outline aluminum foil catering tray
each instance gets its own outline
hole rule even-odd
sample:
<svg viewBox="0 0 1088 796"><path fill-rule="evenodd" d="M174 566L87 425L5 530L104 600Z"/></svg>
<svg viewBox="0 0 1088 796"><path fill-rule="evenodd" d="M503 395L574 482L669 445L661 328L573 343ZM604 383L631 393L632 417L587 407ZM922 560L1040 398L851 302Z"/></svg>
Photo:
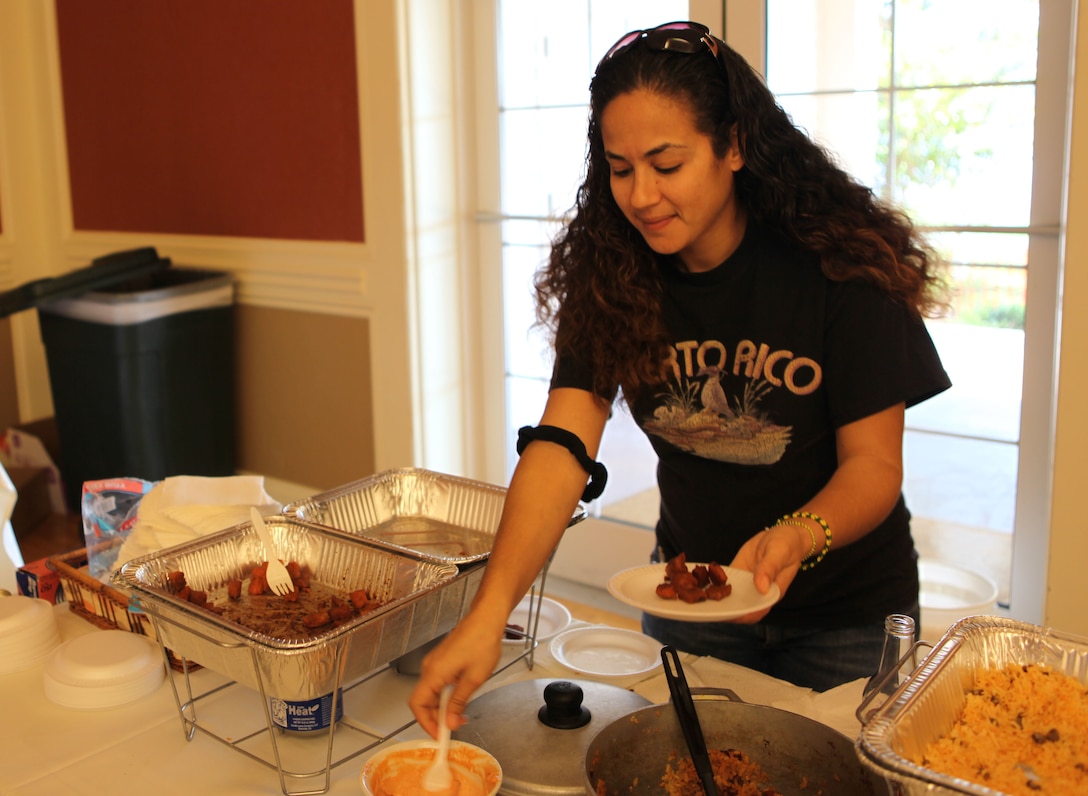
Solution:
<svg viewBox="0 0 1088 796"><path fill-rule="evenodd" d="M286 516L367 538L438 562L462 565L486 559L491 551L506 495L506 488L416 468L402 468L383 472L289 504L283 512Z"/></svg>
<svg viewBox="0 0 1088 796"><path fill-rule="evenodd" d="M894 696L881 706L861 730L855 746L859 759L887 779L898 784L905 794L941 793L998 796L1002 792L934 771L915 763L927 745L948 731L958 716L968 691L973 687L976 671L1013 664L1044 664L1088 684L1088 639L1027 623L999 617L978 616L963 619L952 626Z"/></svg>
<svg viewBox="0 0 1088 796"><path fill-rule="evenodd" d="M129 594L132 606L149 614L164 645L174 653L253 688L263 686L267 693L288 701L319 698L452 629L466 611L479 583L483 567L464 570L407 555L281 516L266 520L280 560L297 562L312 569L313 593L331 591L346 594L362 588L383 605L370 612L358 615L338 626L318 629L311 638L278 636L248 628L171 594L168 585L170 572L181 571L192 588L206 591L210 602L227 603L227 583L242 578L244 595L249 573L266 557L253 525L246 523L126 562L111 578L117 588Z"/></svg>

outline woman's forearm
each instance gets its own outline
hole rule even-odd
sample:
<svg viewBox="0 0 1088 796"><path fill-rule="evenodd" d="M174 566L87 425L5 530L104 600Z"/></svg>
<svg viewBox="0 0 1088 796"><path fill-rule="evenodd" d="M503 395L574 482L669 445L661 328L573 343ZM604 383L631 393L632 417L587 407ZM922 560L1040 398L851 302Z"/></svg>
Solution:
<svg viewBox="0 0 1088 796"><path fill-rule="evenodd" d="M492 622L505 621L512 609L528 590L557 547L575 511L589 476L570 451L561 445L544 440L536 440L526 446L511 479L499 527L485 573L473 605L473 611L489 613ZM595 458L610 408L586 391L571 389L555 389L550 396L540 423L562 428L576 435L583 443L589 456Z"/></svg>

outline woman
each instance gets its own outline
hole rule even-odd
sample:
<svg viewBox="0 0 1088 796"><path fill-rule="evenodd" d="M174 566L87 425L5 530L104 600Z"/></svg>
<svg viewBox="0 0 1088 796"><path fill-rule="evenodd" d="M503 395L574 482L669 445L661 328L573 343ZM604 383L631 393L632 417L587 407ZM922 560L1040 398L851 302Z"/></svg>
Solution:
<svg viewBox="0 0 1088 796"><path fill-rule="evenodd" d="M548 263L536 279L539 318L553 326L556 366L540 427L522 431L516 468L489 564L471 611L426 660L410 703L423 728L434 734L438 692L453 683L451 727L464 721L460 711L497 662L505 621L557 544L588 480L587 500L604 478L594 457L617 390L656 450L661 503L654 560L718 561L752 572L759 593L777 584L782 597L775 605L730 623L688 623L643 616L643 631L690 653L720 657L820 691L876 671L887 613L918 614L917 560L901 490L904 410L951 386L921 319L942 307L937 263L902 214L880 203L792 124L760 79L741 57L697 23L674 23L625 35L602 59L592 80L587 169L573 217L555 242Z"/></svg>

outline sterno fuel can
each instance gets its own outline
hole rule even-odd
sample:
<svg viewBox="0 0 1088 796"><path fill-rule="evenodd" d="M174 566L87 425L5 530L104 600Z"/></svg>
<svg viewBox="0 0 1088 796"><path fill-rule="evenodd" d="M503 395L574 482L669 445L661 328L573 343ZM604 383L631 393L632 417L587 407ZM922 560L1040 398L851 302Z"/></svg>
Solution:
<svg viewBox="0 0 1088 796"><path fill-rule="evenodd" d="M334 717L333 704L334 700L332 693L313 699L294 701L283 700L276 697L270 697L270 711L273 723L287 732L305 735L328 729L334 723L339 721L343 715L342 689L336 692Z"/></svg>

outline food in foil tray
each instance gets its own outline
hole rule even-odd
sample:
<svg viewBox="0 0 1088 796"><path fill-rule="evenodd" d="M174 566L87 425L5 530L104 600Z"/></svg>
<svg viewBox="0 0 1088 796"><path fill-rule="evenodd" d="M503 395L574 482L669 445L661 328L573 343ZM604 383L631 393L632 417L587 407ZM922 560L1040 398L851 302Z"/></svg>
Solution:
<svg viewBox="0 0 1088 796"><path fill-rule="evenodd" d="M246 579L233 578L212 593L190 587L182 570L168 572L167 580L168 590L180 599L196 605L251 630L284 640L303 640L313 638L319 633L377 609L386 603L372 597L362 588L346 592L315 581L309 566L291 560L285 565L294 585L293 591L281 596L273 593L266 580L267 562L262 562L254 567Z"/></svg>
<svg viewBox="0 0 1088 796"><path fill-rule="evenodd" d="M980 670L956 721L946 733L927 745L917 763L938 772L958 777L1013 796L1023 795L1088 793L1088 688L1076 678L1044 665L1009 664Z"/></svg>

